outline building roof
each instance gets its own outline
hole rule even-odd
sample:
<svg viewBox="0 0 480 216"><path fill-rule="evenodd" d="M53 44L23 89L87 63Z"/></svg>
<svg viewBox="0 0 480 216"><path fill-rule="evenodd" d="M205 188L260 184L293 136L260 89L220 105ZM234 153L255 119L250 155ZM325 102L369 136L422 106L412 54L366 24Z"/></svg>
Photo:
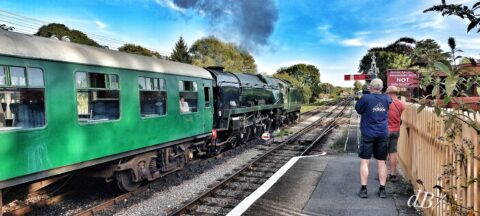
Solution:
<svg viewBox="0 0 480 216"><path fill-rule="evenodd" d="M76 63L90 65L110 67L162 73L212 79L211 74L206 70L197 66L144 56L132 54L101 48L84 45L47 38L0 30L0 55L5 55L36 59Z"/></svg>

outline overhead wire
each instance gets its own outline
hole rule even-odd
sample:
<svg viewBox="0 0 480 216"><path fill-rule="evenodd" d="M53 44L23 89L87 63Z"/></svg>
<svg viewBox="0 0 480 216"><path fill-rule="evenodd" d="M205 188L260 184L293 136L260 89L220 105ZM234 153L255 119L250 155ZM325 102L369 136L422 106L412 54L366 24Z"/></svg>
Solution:
<svg viewBox="0 0 480 216"><path fill-rule="evenodd" d="M0 24L2 23L7 24L14 28L13 31L25 34L34 34L39 31L37 30L46 24L47 26L50 22L45 21L30 17L14 13L4 10L0 9ZM107 36L96 33L81 31L84 33L90 38L96 41L102 45L107 46L111 49L117 49L122 46L126 44L137 44L135 43L129 42ZM147 46L139 45L152 51L164 56L168 56L170 52L157 50Z"/></svg>

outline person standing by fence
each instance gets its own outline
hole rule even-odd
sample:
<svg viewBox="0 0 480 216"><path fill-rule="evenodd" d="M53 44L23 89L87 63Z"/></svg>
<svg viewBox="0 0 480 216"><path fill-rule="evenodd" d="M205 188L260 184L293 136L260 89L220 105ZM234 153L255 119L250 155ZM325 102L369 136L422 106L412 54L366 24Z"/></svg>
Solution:
<svg viewBox="0 0 480 216"><path fill-rule="evenodd" d="M368 164L372 154L377 161L378 165L378 171L380 184L378 194L382 198L386 198L386 194L385 187L387 175L387 169L385 161L387 157L387 148L388 124L388 111L390 104L392 101L390 97L382 93L383 83L381 79L374 79L370 82L369 89L372 93L370 94L363 95L361 99L356 103L355 108L357 113L361 115L360 129L361 131L361 140L357 155L361 158L360 169L361 190L358 195L362 198L368 198L367 185L369 172Z"/></svg>
<svg viewBox="0 0 480 216"><path fill-rule="evenodd" d="M398 140L400 133L401 117L402 113L405 109L405 105L397 97L398 88L394 86L389 86L385 92L392 98L392 102L390 105L388 113L388 137L387 141L388 151L390 163L390 172L389 179L392 183L397 181L396 171L397 157L397 146Z"/></svg>

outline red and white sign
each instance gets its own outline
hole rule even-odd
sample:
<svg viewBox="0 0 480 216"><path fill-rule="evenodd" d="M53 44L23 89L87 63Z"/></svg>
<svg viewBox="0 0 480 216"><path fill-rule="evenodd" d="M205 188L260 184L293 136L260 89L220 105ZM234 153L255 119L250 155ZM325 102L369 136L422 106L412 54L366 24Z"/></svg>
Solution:
<svg viewBox="0 0 480 216"><path fill-rule="evenodd" d="M344 75L344 79L345 81L354 80L366 80L370 79L370 75L366 74L355 74L353 75Z"/></svg>
<svg viewBox="0 0 480 216"><path fill-rule="evenodd" d="M271 137L269 132L264 132L261 137L262 139L266 141L270 140Z"/></svg>
<svg viewBox="0 0 480 216"><path fill-rule="evenodd" d="M418 74L414 71L404 70L388 70L387 73L387 85L390 86L395 86L403 90L409 88L415 88L419 86L418 78Z"/></svg>

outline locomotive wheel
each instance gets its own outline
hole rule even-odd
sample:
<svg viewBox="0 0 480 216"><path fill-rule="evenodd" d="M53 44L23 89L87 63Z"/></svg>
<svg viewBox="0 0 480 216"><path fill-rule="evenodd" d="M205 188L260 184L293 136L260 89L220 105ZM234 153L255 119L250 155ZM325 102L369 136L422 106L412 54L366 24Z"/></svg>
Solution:
<svg viewBox="0 0 480 216"><path fill-rule="evenodd" d="M238 136L236 136L231 140L233 141L229 142L229 147L232 149L236 147L239 143L239 139L240 140Z"/></svg>
<svg viewBox="0 0 480 216"><path fill-rule="evenodd" d="M140 182L133 182L132 180L132 176L131 171L127 170L128 171L123 171L119 172L115 175L117 186L121 191L126 192L130 192L135 190L139 188L141 184Z"/></svg>

